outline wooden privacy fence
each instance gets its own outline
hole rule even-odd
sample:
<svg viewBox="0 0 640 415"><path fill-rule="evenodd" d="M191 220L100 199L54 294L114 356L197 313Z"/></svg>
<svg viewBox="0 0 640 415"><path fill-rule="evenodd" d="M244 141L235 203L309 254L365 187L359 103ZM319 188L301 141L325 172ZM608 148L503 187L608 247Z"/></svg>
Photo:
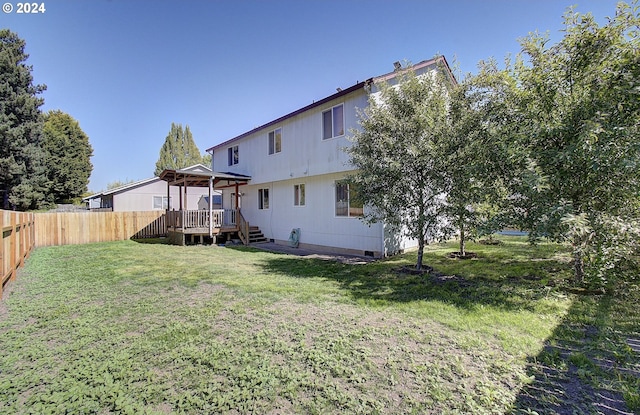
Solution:
<svg viewBox="0 0 640 415"><path fill-rule="evenodd" d="M0 245L0 300L5 286L10 281L15 279L17 269L23 265L25 260L35 246L82 244L93 242L97 242L158 237L167 235L166 218L164 211L135 212L88 212L26 213L0 210L0 228L2 232L2 241Z"/></svg>
<svg viewBox="0 0 640 415"><path fill-rule="evenodd" d="M36 247L58 245L84 244L95 242L116 241L121 240L147 238L166 236L166 217L164 211L146 211L142 212L71 212L35 213L35 243Z"/></svg>
<svg viewBox="0 0 640 415"><path fill-rule="evenodd" d="M2 293L6 284L10 281L15 279L18 268L22 266L34 246L35 238L35 226L33 213L23 213L0 210L0 228L2 231L2 242L0 246L0 278L1 276L0 298L2 298Z"/></svg>

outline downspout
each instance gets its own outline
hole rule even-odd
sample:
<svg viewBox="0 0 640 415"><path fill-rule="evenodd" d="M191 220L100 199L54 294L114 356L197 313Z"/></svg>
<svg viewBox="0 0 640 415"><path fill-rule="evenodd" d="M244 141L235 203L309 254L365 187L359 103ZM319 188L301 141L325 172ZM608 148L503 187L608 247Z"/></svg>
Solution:
<svg viewBox="0 0 640 415"><path fill-rule="evenodd" d="M387 256L387 254L385 250L386 249L385 244L385 224L382 220L381 223L381 254L382 258L388 257Z"/></svg>

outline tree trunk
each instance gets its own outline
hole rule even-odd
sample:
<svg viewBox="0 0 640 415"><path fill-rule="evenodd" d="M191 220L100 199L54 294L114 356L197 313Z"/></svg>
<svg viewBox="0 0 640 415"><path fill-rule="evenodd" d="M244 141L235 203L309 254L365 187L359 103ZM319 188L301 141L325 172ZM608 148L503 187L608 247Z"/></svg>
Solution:
<svg viewBox="0 0 640 415"><path fill-rule="evenodd" d="M418 250L416 268L418 271L422 270L423 260L423 255L425 242L424 241L424 237L420 237L418 243Z"/></svg>
<svg viewBox="0 0 640 415"><path fill-rule="evenodd" d="M465 238L466 238L464 225L464 221L462 219L459 226L460 230L460 240L459 253L462 258L466 255L466 242Z"/></svg>
<svg viewBox="0 0 640 415"><path fill-rule="evenodd" d="M580 284L584 283L584 260L581 249L576 245L574 243L573 250L574 264L575 278L576 282Z"/></svg>
<svg viewBox="0 0 640 415"><path fill-rule="evenodd" d="M417 257L416 270L421 271L423 267L423 255L426 235L425 226L425 219L424 214L425 210L423 205L421 204L418 211L417 225L418 237L418 253ZM420 199L424 200L422 187L419 191L420 191Z"/></svg>

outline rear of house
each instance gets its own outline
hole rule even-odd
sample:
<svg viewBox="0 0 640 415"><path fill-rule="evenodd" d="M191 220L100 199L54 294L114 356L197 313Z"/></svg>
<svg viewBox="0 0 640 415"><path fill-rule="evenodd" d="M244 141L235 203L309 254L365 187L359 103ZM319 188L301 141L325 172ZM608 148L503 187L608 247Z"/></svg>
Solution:
<svg viewBox="0 0 640 415"><path fill-rule="evenodd" d="M206 150L212 154L212 170L247 175L252 179L239 190L238 204L247 221L261 229L266 238L287 245L293 229L299 230L299 246L319 250L381 257L417 246L416 241L403 238L400 233L389 230L382 222L369 225L360 220L364 209L346 180L354 170L344 149L352 144L348 138L350 129L359 129L357 111L367 106L370 91L375 93L375 81L393 79L393 72L375 79L369 79L222 143ZM414 69L424 72L434 70L443 57L415 64ZM223 190L223 207L235 208L236 196L234 190Z"/></svg>

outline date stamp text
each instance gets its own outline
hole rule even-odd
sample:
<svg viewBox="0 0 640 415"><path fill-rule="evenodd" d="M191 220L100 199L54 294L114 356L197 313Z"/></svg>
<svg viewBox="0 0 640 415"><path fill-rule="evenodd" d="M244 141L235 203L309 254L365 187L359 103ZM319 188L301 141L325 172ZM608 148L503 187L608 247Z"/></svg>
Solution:
<svg viewBox="0 0 640 415"><path fill-rule="evenodd" d="M2 11L7 14L15 12L17 14L44 14L46 11L46 7L44 2L19 2L14 4L9 2L5 2L2 6Z"/></svg>

